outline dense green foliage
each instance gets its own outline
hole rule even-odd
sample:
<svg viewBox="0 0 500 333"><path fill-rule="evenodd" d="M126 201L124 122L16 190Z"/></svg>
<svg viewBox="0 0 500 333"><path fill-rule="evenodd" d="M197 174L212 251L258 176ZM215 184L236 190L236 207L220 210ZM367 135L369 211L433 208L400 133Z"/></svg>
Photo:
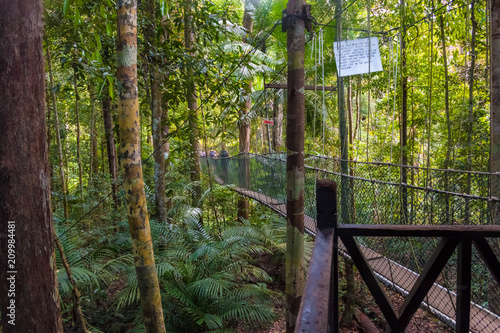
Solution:
<svg viewBox="0 0 500 333"><path fill-rule="evenodd" d="M196 186L190 180L188 111L186 101L187 69L191 67L198 92L199 139L203 149L220 151L224 142L231 157L238 152L238 112L244 97L246 83L253 82L253 107L247 116L252 119L251 152L270 152L267 136L270 127L262 124L262 119L272 117L272 101L286 107L284 90L264 89L264 83L286 83L286 36L278 25L287 1L263 0L255 3L253 35L249 36L242 26L243 2L234 0L190 1L157 0L155 13L158 45L150 46L144 32L149 23L142 4L138 7L139 61L138 65L143 167L149 208L154 218L154 169L150 106L151 100L149 62L154 62L160 72L164 126L169 128L166 185L169 224L152 223L157 264L167 325L171 331L218 331L235 328L237 321L262 325L276 318L270 300L277 295L267 286L279 279L279 274L271 277L259 264L259 258L272 255L276 269L281 272L284 259L284 229L275 225L279 219L263 214L253 205L249 224L235 224L236 196L205 177L202 181L203 193L197 209L192 207L191 196ZM471 21L471 2L462 0L446 2L416 0L406 3L406 12L401 13L400 1L346 1L341 17L335 17L335 8L329 0L310 1L315 24L314 31L307 36L306 55L306 84L336 86L336 67L332 46L336 20L343 20L342 40L378 36L384 71L348 77L346 83L352 141L349 151L351 159L400 163L402 151L400 144L402 73L408 77L408 165L488 171L489 145L489 62L488 15L485 1L474 2L475 23ZM54 86L47 85L47 109L53 205L57 231L64 245L73 274L83 295L83 311L93 329L108 332L141 330L138 294L123 205L115 209L109 194L111 187L102 110L103 101L111 98L115 139L118 143L116 104L115 60L116 16L114 1L46 0L45 5L45 47L51 50ZM337 93L306 91L306 152L339 157ZM64 218L53 103L51 93L56 95L60 134L70 210L69 219ZM59 269L58 276L65 321L71 321L71 286L63 269ZM191 6L196 44L192 56L187 53L184 46L184 14ZM403 24L406 28L406 68L401 65L401 34ZM449 85L450 121L445 117L445 80ZM442 38L447 54L448 80L445 76ZM77 153L77 126L80 130L81 148ZM476 57L474 71L469 68L473 51ZM474 93L471 102L467 93L471 82ZM446 164L447 150L451 151L450 163ZM473 23L478 28L474 37L471 32ZM79 119L75 112L76 102L79 107ZM443 37L439 26L443 17ZM472 107L472 119L469 114L469 102ZM83 173L79 175L79 157ZM448 127L452 132L448 142Z"/></svg>

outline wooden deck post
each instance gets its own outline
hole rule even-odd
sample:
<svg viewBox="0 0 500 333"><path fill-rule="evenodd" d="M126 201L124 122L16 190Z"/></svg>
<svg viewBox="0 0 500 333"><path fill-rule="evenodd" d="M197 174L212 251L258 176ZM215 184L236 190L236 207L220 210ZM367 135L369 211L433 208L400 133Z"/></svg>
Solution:
<svg viewBox="0 0 500 333"><path fill-rule="evenodd" d="M337 185L334 181L317 179L316 186L317 228L315 241L308 274L304 291L304 295L297 320L295 332L299 333L314 332L338 332L338 270L337 260L338 256L337 237L335 231L337 223L337 205L336 193Z"/></svg>
<svg viewBox="0 0 500 333"><path fill-rule="evenodd" d="M457 299L456 322L456 332L461 333L468 333L470 328L471 292L471 238L464 238L461 242L458 249L457 280Z"/></svg>

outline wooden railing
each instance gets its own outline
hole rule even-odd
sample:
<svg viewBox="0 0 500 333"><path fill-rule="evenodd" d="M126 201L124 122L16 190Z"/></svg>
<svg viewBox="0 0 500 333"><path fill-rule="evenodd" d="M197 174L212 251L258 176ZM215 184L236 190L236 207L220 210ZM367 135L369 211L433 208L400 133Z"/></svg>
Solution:
<svg viewBox="0 0 500 333"><path fill-rule="evenodd" d="M339 316L338 264L339 244L342 244L342 251L350 256L384 316L389 327L387 332L403 332L453 253L458 246L457 273L456 332L469 332L470 326L471 296L471 269L472 245L474 245L497 283L500 283L500 262L484 237L500 237L500 226L496 225L475 226L471 225L337 225L337 212L336 183L328 180L317 180L317 225L316 238L299 315L296 326L296 332L338 332ZM434 251L427 261L421 273L406 297L397 314L355 238L359 236L385 237L437 237L441 239Z"/></svg>

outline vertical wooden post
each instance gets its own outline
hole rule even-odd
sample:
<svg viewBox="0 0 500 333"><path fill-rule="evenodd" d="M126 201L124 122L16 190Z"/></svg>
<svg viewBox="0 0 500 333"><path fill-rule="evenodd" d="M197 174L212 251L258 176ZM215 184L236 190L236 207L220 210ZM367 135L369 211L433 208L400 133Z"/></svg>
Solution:
<svg viewBox="0 0 500 333"><path fill-rule="evenodd" d="M331 228L333 229L333 237L331 259L331 269L330 282L329 303L328 324L328 332L338 332L339 328L339 309L338 298L339 294L338 271L338 253L337 216L337 184L330 180L319 180L318 178L316 185L317 219L317 225L318 229Z"/></svg>
<svg viewBox="0 0 500 333"><path fill-rule="evenodd" d="M471 278L471 238L464 238L461 242L458 248L457 286L457 300L456 323L456 333L468 333L470 324Z"/></svg>
<svg viewBox="0 0 500 333"><path fill-rule="evenodd" d="M304 187L305 183L304 150L305 108L304 79L305 17L307 13L307 8L304 0L290 0L287 5L286 16L283 29L287 31L288 73L288 94L287 98L288 104L286 137L287 157L287 243L286 268L286 332L294 332L305 283L304 261L303 257L304 247Z"/></svg>
<svg viewBox="0 0 500 333"><path fill-rule="evenodd" d="M337 185L334 181L325 179L317 179L316 187L317 231L303 298L300 309L296 325L296 332L338 332L338 282L337 237L336 233L337 219L337 202L336 193Z"/></svg>

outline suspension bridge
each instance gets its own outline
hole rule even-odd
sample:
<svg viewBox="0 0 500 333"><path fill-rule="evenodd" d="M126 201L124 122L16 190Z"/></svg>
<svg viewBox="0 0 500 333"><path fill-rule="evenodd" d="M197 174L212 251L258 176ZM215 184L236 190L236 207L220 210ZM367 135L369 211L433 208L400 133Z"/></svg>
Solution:
<svg viewBox="0 0 500 333"><path fill-rule="evenodd" d="M339 184L340 200L337 213L339 226L420 226L420 232L412 235L402 228L395 233L408 237L381 237L359 234L356 238L358 245L339 243L339 255L356 257L356 248L360 248L357 266L366 264L367 284L391 327L401 321L384 298L379 292L378 282L370 281L370 271L383 284L405 296L409 303L416 292L422 294L421 286L425 285L427 276L426 261L430 258L447 256L442 252L452 245L443 243L441 253L436 249L440 247L438 236L452 234L456 226L464 226L471 238L479 231L477 239L473 238L477 248L471 247L470 273L471 289L468 305L468 324L472 332L500 332L500 297L491 286L491 282L500 275L498 259L487 244L491 244L493 248L498 248L498 238L485 239L484 235L498 237L498 229L493 225L491 211L492 199L489 195L490 173L401 166L395 164L346 161L321 156L305 155L305 232L313 236L321 232L317 224L316 187L317 179L329 179ZM286 217L286 154L275 153L266 155L242 154L231 158L207 159L205 171L220 185L226 185L234 191L267 206L282 216ZM428 288L415 307L422 304L441 320L453 327L459 325L458 318L464 313L460 304L464 302L456 282L461 276L461 253L455 250L456 243L442 264L442 269L433 273L437 277L431 280ZM408 184L401 183L401 172L407 173ZM348 163L349 174L342 173L342 163ZM436 232L425 227L440 225ZM318 303L317 294L311 302ZM377 236L388 236L389 232ZM364 267L358 267L361 273Z"/></svg>

